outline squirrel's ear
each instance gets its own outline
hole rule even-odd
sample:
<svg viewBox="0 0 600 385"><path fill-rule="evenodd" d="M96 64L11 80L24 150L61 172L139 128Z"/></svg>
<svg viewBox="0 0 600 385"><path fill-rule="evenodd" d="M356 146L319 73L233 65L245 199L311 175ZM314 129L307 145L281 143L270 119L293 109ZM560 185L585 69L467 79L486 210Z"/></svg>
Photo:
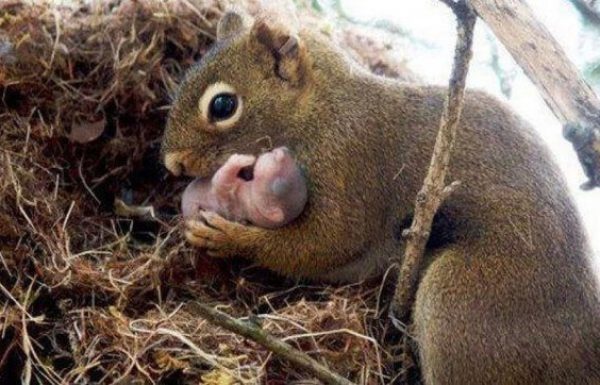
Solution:
<svg viewBox="0 0 600 385"><path fill-rule="evenodd" d="M304 45L297 35L285 27L277 23L273 23L264 19L260 19L254 22L251 32L251 38L255 39L258 43L267 48L276 60L276 74L284 80L288 81L294 85L298 85L302 84L305 78L306 64L306 53Z"/></svg>
<svg viewBox="0 0 600 385"><path fill-rule="evenodd" d="M217 27L217 40L222 40L233 36L240 33L244 30L244 19L242 15L236 12L232 11L227 11L222 17L219 21Z"/></svg>

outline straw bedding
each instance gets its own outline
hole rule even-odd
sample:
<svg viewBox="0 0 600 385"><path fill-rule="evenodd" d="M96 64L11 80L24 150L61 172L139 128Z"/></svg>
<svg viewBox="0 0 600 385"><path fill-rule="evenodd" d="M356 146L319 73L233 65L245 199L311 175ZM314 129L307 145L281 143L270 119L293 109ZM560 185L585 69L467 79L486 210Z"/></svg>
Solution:
<svg viewBox="0 0 600 385"><path fill-rule="evenodd" d="M0 301L0 383L74 384L97 383L132 384L159 383L163 384L314 383L311 377L253 343L205 322L188 305L195 301L210 303L237 317L246 317L358 383L375 384L385 381L384 354L379 343L381 303L379 281L341 287L292 282L259 269L243 261L225 262L208 259L182 241L178 213L179 198L186 181L168 175L159 160L160 141L169 103L185 70L201 57L213 40L216 22L227 4L214 0L176 1L127 0L65 5L11 1L0 2ZM378 72L415 80L400 63L386 62L385 49L370 38L344 31L342 39L354 55Z"/></svg>

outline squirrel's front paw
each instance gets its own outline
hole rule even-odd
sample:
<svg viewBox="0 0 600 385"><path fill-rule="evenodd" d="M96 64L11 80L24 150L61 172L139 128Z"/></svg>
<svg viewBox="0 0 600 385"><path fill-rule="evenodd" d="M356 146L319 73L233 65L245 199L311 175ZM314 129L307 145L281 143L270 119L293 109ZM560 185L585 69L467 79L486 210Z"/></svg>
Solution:
<svg viewBox="0 0 600 385"><path fill-rule="evenodd" d="M231 257L245 254L244 245L240 242L245 239L249 239L248 232L256 231L254 227L230 221L213 212L200 211L198 219L190 219L185 222L185 238L192 244L198 247L205 249L208 255L214 257Z"/></svg>

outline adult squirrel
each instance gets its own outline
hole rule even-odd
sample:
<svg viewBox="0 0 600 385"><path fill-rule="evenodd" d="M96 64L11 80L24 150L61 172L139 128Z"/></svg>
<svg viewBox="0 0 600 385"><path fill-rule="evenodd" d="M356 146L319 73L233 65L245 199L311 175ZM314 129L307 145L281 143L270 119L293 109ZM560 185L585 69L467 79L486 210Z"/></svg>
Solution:
<svg viewBox="0 0 600 385"><path fill-rule="evenodd" d="M186 236L190 242L219 257L244 256L284 275L321 280L354 281L381 273L403 250L402 230L409 226L415 198L428 168L446 92L442 87L411 85L373 75L352 62L329 39L312 30L296 32L274 20L258 19L252 23L238 14L229 12L219 21L216 44L188 74L171 109L163 143L164 163L173 173L208 177L234 153L259 154L264 147L288 146L304 169L309 189L308 205L298 219L278 229L265 229L228 221L213 213L203 212L201 220L187 222ZM591 266L591 253L575 207L554 161L533 130L503 104L482 92L467 92L459 132L451 159L449 180L460 180L463 186L452 195L438 212L426 253L427 266L420 280L413 311L415 336L425 384L600 384L600 303L598 287Z"/></svg>

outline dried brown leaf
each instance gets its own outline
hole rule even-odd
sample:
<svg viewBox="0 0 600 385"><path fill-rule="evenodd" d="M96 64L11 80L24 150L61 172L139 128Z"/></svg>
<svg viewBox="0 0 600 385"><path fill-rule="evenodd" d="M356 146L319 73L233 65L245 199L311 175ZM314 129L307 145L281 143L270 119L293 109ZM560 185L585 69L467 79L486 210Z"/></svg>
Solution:
<svg viewBox="0 0 600 385"><path fill-rule="evenodd" d="M104 131L106 124L106 118L101 119L93 122L84 122L73 125L69 134L69 139L73 142L83 144L91 142L97 139L101 136Z"/></svg>

